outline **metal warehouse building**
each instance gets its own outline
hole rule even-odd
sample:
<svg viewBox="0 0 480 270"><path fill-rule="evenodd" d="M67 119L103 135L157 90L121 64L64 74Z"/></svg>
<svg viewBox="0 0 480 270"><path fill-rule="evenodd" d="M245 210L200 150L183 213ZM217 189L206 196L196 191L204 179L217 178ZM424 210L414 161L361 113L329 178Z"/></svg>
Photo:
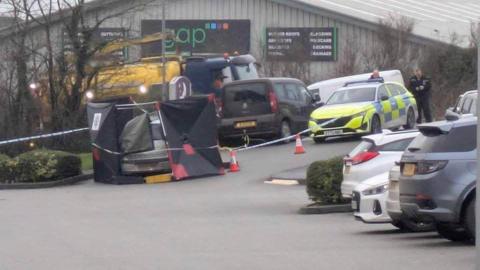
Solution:
<svg viewBox="0 0 480 270"><path fill-rule="evenodd" d="M342 60L344 47L350 42L355 42L358 47L369 47L375 42L379 21L401 16L415 21L414 36L410 41L416 44L422 44L434 42L448 42L452 33L458 34L467 43L471 23L479 20L479 15L474 10L480 10L480 4L473 0L449 1L445 0L433 1L401 0L310 0L168 0L166 15L168 21L167 28L174 28L180 40L187 43L183 48L198 53L222 53L222 49L232 54L233 50L252 53L259 61L272 60L288 60L296 55L306 61L311 61L312 79L322 79L332 76L338 62ZM162 9L160 0L148 4L136 11L106 22L105 27L121 27L128 28L128 35L136 36L161 30ZM111 1L107 4L100 0L96 4L106 7L112 12L129 1ZM207 35L216 35L201 49L197 43L204 40L204 34L197 28L206 28ZM130 48L130 58L137 58L139 53L137 49ZM150 54L144 52L148 48L143 48L143 56L155 55L158 50L152 49ZM230 31L230 34L218 34L218 31ZM188 20L197 20L194 24Z"/></svg>
<svg viewBox="0 0 480 270"><path fill-rule="evenodd" d="M412 0L166 0L166 10L167 28L177 34L177 44L167 43L167 49L171 51L196 54L221 54L228 52L251 53L262 63L274 61L274 63L288 62L294 59L310 63L311 81L332 77L337 66L347 57L344 52L347 45L353 44L358 48L369 48L376 42L380 20L387 20L392 17L403 17L415 21L414 35L409 42L420 45L431 43L448 43L451 35L455 33L467 44L471 23L479 20L478 12L480 5L476 0L428 0L424 1ZM130 37L137 37L161 31L162 7L162 0L96 0L88 3L87 7L94 17L117 13L121 15L103 22L101 35L106 38L121 34ZM133 61L141 57L160 55L161 47L158 43L140 48L131 47L125 52L129 60ZM121 12L128 6L129 12Z"/></svg>

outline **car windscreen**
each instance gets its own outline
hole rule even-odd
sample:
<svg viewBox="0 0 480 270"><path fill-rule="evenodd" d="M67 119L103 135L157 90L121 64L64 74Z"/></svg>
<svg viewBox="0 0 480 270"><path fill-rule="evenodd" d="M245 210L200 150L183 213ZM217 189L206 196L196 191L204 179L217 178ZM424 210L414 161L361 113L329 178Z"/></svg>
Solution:
<svg viewBox="0 0 480 270"><path fill-rule="evenodd" d="M339 104L351 103L364 102L375 101L375 95L376 89L371 87L367 88L359 88L340 90L334 92L326 104L330 105Z"/></svg>
<svg viewBox="0 0 480 270"><path fill-rule="evenodd" d="M407 150L412 153L436 153L459 152L469 152L476 149L477 141L476 142L477 134L477 130L475 125L470 126L457 127L446 133L431 131L425 131L425 130L412 141Z"/></svg>
<svg viewBox="0 0 480 270"><path fill-rule="evenodd" d="M266 114L270 112L270 104L267 95L267 85L264 83L250 83L246 84L242 84L229 86L224 87L224 95L223 114L225 118L248 116Z"/></svg>
<svg viewBox="0 0 480 270"><path fill-rule="evenodd" d="M251 63L247 65L236 65L235 68L237 72L238 78L240 80L256 79L259 78L258 75L257 70L255 66L255 64Z"/></svg>

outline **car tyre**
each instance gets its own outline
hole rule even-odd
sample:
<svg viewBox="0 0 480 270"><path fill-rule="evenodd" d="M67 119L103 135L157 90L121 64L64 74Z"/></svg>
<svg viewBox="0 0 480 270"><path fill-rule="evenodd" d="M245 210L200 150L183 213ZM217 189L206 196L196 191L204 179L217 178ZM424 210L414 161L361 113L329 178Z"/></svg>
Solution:
<svg viewBox="0 0 480 270"><path fill-rule="evenodd" d="M414 113L413 109L410 108L408 111L407 116L407 121L405 125L402 127L407 130L415 128L416 121L415 117L415 113Z"/></svg>
<svg viewBox="0 0 480 270"><path fill-rule="evenodd" d="M289 122L290 121L284 120L281 123L280 127L280 131L278 137L280 139L284 138L289 137L292 135L292 131L291 126ZM288 143L293 140L291 139L283 141L284 143Z"/></svg>
<svg viewBox="0 0 480 270"><path fill-rule="evenodd" d="M468 234L471 239L475 239L476 228L475 217L475 212L476 198L472 198L466 207L463 223Z"/></svg>
<svg viewBox="0 0 480 270"><path fill-rule="evenodd" d="M470 235L469 234L464 228L458 225L450 224L437 224L437 231L439 235L451 241L459 242L460 241L466 241L470 239Z"/></svg>
<svg viewBox="0 0 480 270"><path fill-rule="evenodd" d="M398 220L394 220L390 223L394 226L403 231L404 229L405 231L405 228L403 222Z"/></svg>
<svg viewBox="0 0 480 270"><path fill-rule="evenodd" d="M376 115L374 115L371 122L371 134L375 134L382 133L382 129L380 120L378 116Z"/></svg>

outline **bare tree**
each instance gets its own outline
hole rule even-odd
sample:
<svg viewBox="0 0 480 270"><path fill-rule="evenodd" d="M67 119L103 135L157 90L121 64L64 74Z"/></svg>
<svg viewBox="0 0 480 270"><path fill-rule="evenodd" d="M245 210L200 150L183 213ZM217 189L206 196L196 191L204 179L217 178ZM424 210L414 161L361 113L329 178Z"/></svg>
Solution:
<svg viewBox="0 0 480 270"><path fill-rule="evenodd" d="M7 71L7 81L5 81L3 86L6 90L8 102L8 117L7 122L11 123L10 128L2 130L6 137L15 136L20 136L30 134L34 125L34 117L36 114L29 86L29 69L29 59L31 54L28 30L32 22L26 15L32 8L32 3L26 0L7 0L3 3L10 5L13 22L12 32L10 42L4 49L3 53L6 59L7 63L13 64L14 68Z"/></svg>
<svg viewBox="0 0 480 270"><path fill-rule="evenodd" d="M364 66L369 70L376 68L385 69L399 69L405 72L410 71L412 67L417 66L420 56L420 46L411 42L412 32L415 25L414 21L405 17L395 17L391 16L387 19L381 21L380 19L378 29L375 35L375 41L371 46L363 48L362 57Z"/></svg>

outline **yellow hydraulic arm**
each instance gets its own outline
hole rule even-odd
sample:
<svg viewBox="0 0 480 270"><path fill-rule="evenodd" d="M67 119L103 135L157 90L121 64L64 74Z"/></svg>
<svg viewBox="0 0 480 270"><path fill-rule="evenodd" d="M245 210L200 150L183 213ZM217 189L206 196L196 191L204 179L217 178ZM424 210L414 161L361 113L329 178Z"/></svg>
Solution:
<svg viewBox="0 0 480 270"><path fill-rule="evenodd" d="M104 48L99 52L102 54L109 54L114 52L119 51L126 47L137 45L142 45L151 43L163 40L171 40L175 39L175 38L174 34L170 33L165 33L159 32L149 35L147 35L141 38L131 39L121 39L111 42Z"/></svg>

